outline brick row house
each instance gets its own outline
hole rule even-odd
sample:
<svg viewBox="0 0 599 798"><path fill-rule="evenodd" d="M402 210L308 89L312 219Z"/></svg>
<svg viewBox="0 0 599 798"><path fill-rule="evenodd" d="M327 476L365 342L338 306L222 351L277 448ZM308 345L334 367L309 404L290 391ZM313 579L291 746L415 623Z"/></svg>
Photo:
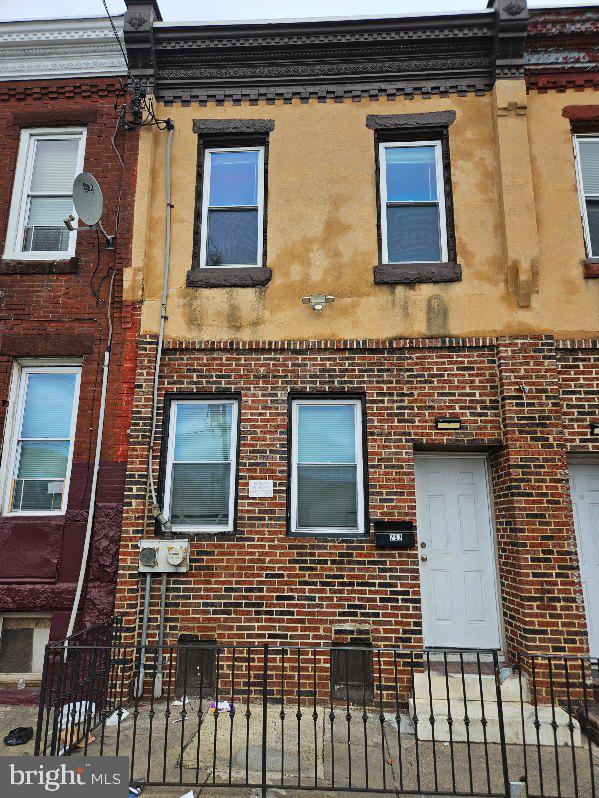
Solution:
<svg viewBox="0 0 599 798"><path fill-rule="evenodd" d="M101 622L112 616L135 364L138 312L122 300L123 273L129 266L138 136L117 128L126 66L108 19L94 18L0 24L0 420L2 431L0 478L0 691L2 702L30 699L42 669L45 642L63 637L68 628L81 571L92 487L105 358L110 322L113 332L107 385L105 419L89 552L75 628ZM117 233L113 250L91 231L69 231L62 220L73 212L73 178L83 170L94 173L104 193L104 224L109 234ZM14 689L22 676L26 689ZM122 31L122 16L115 24Z"/></svg>
<svg viewBox="0 0 599 798"><path fill-rule="evenodd" d="M91 544L77 623L85 627L119 613L128 643L309 644L494 651L507 660L534 652L599 656L599 210L598 16L596 8L529 10L523 0L495 0L486 11L440 15L210 25L163 23L156 2L127 0L123 37L132 80L153 97L155 117L137 133L122 130L124 61L107 21L8 23L0 31L2 157L0 297L3 440L1 467L0 674L15 701L16 662L30 682L37 677L43 643L70 630L85 548L109 315L114 329ZM62 221L72 210L72 176L92 171L105 193L104 225L110 234L118 227L115 252L91 231L70 232ZM174 547L188 540L189 567L156 580L140 569L140 541L165 539Z"/></svg>
<svg viewBox="0 0 599 798"><path fill-rule="evenodd" d="M132 72L154 95L158 117L174 121L174 131L141 131L131 269L125 273L124 298L141 312L116 601L131 642L159 639L161 583L138 574L139 540L157 535L189 540L189 571L167 575L163 638L223 644L365 644L413 649L492 649L509 658L524 653L599 654L599 283L599 196L598 9L528 10L525 1L495 0L486 11L442 15L215 25L162 23L152 2L129 0L124 33ZM161 358L154 401L157 348ZM170 212L170 244L163 230Z"/></svg>

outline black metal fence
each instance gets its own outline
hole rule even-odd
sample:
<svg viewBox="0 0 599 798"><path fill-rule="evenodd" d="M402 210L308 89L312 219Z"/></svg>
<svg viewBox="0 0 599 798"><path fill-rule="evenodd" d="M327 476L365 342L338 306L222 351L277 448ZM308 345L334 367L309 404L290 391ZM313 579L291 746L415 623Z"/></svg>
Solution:
<svg viewBox="0 0 599 798"><path fill-rule="evenodd" d="M265 796L268 788L410 795L508 796L517 794L518 782L526 783L526 795L547 798L598 798L599 751L592 721L598 663L585 658L530 656L504 666L495 652L456 652L408 651L365 647L224 646L207 643L140 647L123 644L118 620L48 647L36 738L36 754L128 755L131 781L151 785L239 787L259 788Z"/></svg>

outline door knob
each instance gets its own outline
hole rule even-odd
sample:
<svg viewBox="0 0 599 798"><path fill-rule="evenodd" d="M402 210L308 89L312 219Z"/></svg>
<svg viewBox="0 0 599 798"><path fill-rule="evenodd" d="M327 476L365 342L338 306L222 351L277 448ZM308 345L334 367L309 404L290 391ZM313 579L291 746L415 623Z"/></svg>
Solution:
<svg viewBox="0 0 599 798"><path fill-rule="evenodd" d="M427 557L426 555L422 555L421 557L421 561L426 562L428 558Z"/></svg>

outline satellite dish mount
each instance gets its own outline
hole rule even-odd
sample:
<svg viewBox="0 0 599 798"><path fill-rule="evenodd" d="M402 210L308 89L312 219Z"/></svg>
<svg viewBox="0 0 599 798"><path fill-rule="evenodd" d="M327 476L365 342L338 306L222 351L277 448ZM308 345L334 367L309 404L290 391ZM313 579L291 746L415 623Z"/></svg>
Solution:
<svg viewBox="0 0 599 798"><path fill-rule="evenodd" d="M75 217L72 213L64 219L65 226L71 231L82 229L99 230L105 239L107 250L113 250L116 236L110 236L102 226L101 219L103 208L103 196L99 185L95 178L90 173L82 172L76 176L73 185L73 204L80 222L84 223L87 227L74 226Z"/></svg>

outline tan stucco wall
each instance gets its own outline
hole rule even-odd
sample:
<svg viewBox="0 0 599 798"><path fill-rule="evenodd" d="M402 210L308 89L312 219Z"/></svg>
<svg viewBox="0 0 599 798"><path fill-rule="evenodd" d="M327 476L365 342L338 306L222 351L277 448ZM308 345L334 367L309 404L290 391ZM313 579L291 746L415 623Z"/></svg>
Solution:
<svg viewBox="0 0 599 798"><path fill-rule="evenodd" d="M529 95L527 106L501 128L531 141L528 162L523 140L514 143L514 152L530 166L533 187L523 209L528 215L518 239L519 223L511 221L515 244L529 260L537 253L530 306L521 308L510 270L501 220L503 211L519 207L517 196L505 204L500 193L512 165L509 137L503 147L503 165L496 141L498 99L492 95L391 101L227 106L158 108L157 113L175 120L172 156L172 238L166 338L227 339L364 338L406 336L504 334L547 331L560 336L590 336L599 331L599 280L584 280L581 265L584 253L569 124L560 112L565 105L593 103L593 92ZM373 132L365 127L366 114L414 113L455 108L458 117L449 130L458 261L463 265L463 280L459 283L407 286L375 286L372 271L377 259L375 162ZM267 265L273 269L272 282L264 288L187 289L184 282L191 262L196 171L197 138L192 129L193 118L273 118L276 126L270 137L268 200ZM133 263L125 288L127 299L143 299L142 332L157 331L164 256L165 195L164 190L165 134L153 128L142 130L136 201ZM318 315L300 300L309 293L333 293L335 302ZM535 207L538 243L531 240L535 224L526 208Z"/></svg>

